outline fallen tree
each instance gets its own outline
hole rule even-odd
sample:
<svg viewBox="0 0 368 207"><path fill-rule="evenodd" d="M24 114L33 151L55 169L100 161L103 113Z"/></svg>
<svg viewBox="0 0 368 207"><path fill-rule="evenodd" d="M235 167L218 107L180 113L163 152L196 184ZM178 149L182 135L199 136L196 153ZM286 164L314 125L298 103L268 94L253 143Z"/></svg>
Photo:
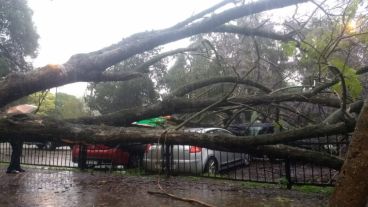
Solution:
<svg viewBox="0 0 368 207"><path fill-rule="evenodd" d="M231 70L233 75L226 75L195 81L173 91L155 103L124 109L113 113L90 117L83 117L71 120L59 120L51 118L20 114L0 116L0 136L2 141L20 140L35 141L53 140L74 143L99 143L112 144L134 142L148 143L187 144L227 151L269 155L271 157L303 161L330 167L337 170L341 167L343 161L339 158L323 153L286 145L292 142L314 137L353 132L355 125L354 114L359 114L362 104L357 95L357 75L364 75L367 70L365 65L353 66L360 69L355 72L348 65L359 61L349 59L352 55L352 48L363 44L359 38L367 32L351 33L347 26L357 10L357 5L350 2L340 8L344 15L333 15L323 7L330 8L323 3L319 4L314 1L315 9L306 19L297 19L297 7L290 21L284 23L287 30L284 34L275 32L263 26L268 22L256 22L255 27L244 27L245 23L240 18L258 14L262 12L306 2L305 0L263 0L244 4L234 1L224 1L167 29L138 33L124 39L117 43L94 52L73 55L66 63L59 65L48 65L25 73L13 72L0 80L0 107L4 107L13 101L35 92L75 82L100 82L138 80L150 74L150 67L164 58L177 54L191 54L202 51L214 66ZM274 122L282 130L286 130L281 116L296 115L319 124L308 125L308 121L304 127L267 135L234 137L234 136L187 133L182 131L142 129L127 127L134 121L163 115L192 113L185 123L209 111L216 113L227 112L231 118L245 110L257 111L266 120ZM211 45L211 41L205 40L203 44L195 44L187 48L182 48L162 53L135 67L117 72L109 70L111 66L170 42L197 35L204 39L205 34L213 33L240 35L234 39L239 40L246 36L250 38L248 42L241 42L247 47L252 43L254 58L250 61L231 59L235 53L222 57L219 51L222 46L225 52L229 45ZM224 83L232 85L219 96L201 98L200 94L189 99L186 95ZM303 86L290 86L285 77L288 71L296 71L307 80L308 75L318 84L307 84ZM305 103L309 104L304 109L317 105L322 120L322 112L329 115L320 123L308 117L308 111L303 114L297 107ZM269 49L272 42L262 42L267 40L278 41L275 45L283 45L277 49L292 54L281 55L279 59L273 59L275 55L273 50L268 57L261 52L262 47ZM312 20L318 10L327 18L325 25L320 27ZM357 134L358 139L354 142L354 147L364 143L363 135ZM281 78L276 84L271 84L275 73ZM342 40L351 40L349 47L343 47ZM353 162L361 157L350 156L348 162ZM327 27L332 31L329 35L323 35ZM254 70L258 70L256 76L248 77ZM364 56L363 49L359 48L361 52L355 56ZM223 7L232 2L233 6L227 9ZM364 193L367 185L363 185L360 191ZM264 84L258 78L265 75ZM346 56L343 62L335 60ZM301 64L292 64L300 60ZM356 153L361 153L362 149L358 149ZM341 21L341 26L334 24ZM336 25L332 30L329 25ZM239 48L239 53L245 48Z"/></svg>
<svg viewBox="0 0 368 207"><path fill-rule="evenodd" d="M368 157L368 152L366 149L368 145L367 132L368 134L368 104L366 100L365 102L362 111L359 116L356 128L353 134L352 141L350 145L348 153L340 174L340 177L336 185L335 191L331 197L330 201L330 205L334 207L353 206L366 206L368 203L368 185L364 178L368 169L368 165L367 161Z"/></svg>
<svg viewBox="0 0 368 207"><path fill-rule="evenodd" d="M27 141L41 141L50 140L76 144L85 143L83 144L92 143L96 144L100 143L114 145L121 143L137 142L144 143L158 143L188 145L194 145L217 150L267 155L277 158L287 158L292 160L309 162L338 169L341 167L343 161L339 158L324 153L283 145L279 145L279 143L290 143L294 141L301 140L312 137L326 136L339 133L347 133L352 131L353 126L340 123L333 125L324 126L318 125L273 134L269 134L257 136L239 136L208 134L191 133L182 131L162 130L132 127L119 127L92 125L73 124L55 119L45 118L24 114L18 114L16 115L4 116L0 121L0 128L5 129L0 132L1 141L10 141L13 139L21 139Z"/></svg>

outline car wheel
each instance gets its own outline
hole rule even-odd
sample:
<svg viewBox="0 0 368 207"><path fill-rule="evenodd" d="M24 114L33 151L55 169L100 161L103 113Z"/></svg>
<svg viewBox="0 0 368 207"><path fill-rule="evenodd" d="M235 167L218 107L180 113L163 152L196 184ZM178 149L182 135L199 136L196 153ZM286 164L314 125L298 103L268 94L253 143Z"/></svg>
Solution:
<svg viewBox="0 0 368 207"><path fill-rule="evenodd" d="M55 144L53 142L47 141L49 142L45 142L44 147L44 149L49 150L55 150L56 148Z"/></svg>
<svg viewBox="0 0 368 207"><path fill-rule="evenodd" d="M207 175L214 175L218 173L218 163L216 159L217 158L212 157L210 158L209 158L207 162L205 167L205 171L204 172L209 174Z"/></svg>

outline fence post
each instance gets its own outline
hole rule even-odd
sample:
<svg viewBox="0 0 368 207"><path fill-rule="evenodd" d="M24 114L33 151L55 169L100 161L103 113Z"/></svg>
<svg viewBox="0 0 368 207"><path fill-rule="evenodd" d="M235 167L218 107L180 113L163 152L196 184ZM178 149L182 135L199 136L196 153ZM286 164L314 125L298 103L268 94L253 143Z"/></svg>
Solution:
<svg viewBox="0 0 368 207"><path fill-rule="evenodd" d="M292 187L291 173L291 169L290 160L288 157L285 161L285 173L287 181L287 189L291 189Z"/></svg>
<svg viewBox="0 0 368 207"><path fill-rule="evenodd" d="M80 146L79 144L79 152L78 167L82 170L86 169L87 155L87 149L86 145L81 144Z"/></svg>
<svg viewBox="0 0 368 207"><path fill-rule="evenodd" d="M171 148L169 144L166 144L165 147L165 163L166 175L169 176L171 175L171 159L170 148Z"/></svg>

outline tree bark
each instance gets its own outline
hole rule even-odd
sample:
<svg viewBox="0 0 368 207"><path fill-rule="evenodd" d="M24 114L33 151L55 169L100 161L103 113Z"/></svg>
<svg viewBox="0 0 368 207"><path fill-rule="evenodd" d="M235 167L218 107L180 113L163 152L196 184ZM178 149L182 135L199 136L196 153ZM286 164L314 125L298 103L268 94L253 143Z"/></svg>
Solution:
<svg viewBox="0 0 368 207"><path fill-rule="evenodd" d="M368 205L368 175L367 177L368 169L368 101L366 100L363 106L363 108L359 116L353 136L348 150L347 157L342 168L336 185L335 190L331 197L330 202L330 207L363 207Z"/></svg>
<svg viewBox="0 0 368 207"><path fill-rule="evenodd" d="M198 34L211 32L211 29L215 28L235 19L269 10L275 9L306 2L308 0L280 0L276 1L270 0L264 0L250 3L229 9L196 22L194 20L179 28L175 26L162 30L138 33L126 38L119 42L108 47L89 53L73 55L66 63L59 65L48 65L42 68L23 74L14 74L7 76L5 80L0 80L0 107L1 107L24 96L31 94L35 92L70 83L84 81L89 81L94 78L99 77L109 67L140 53L150 50L158 46Z"/></svg>
<svg viewBox="0 0 368 207"><path fill-rule="evenodd" d="M218 101L217 99L192 100L183 98L170 97L149 106L129 108L108 114L94 117L83 117L67 121L74 123L91 124L104 124L112 126L129 126L132 122L143 119L177 113L196 112ZM312 97L313 95L309 93L294 93L292 94L285 94L261 95L242 98L232 98L217 105L218 107L223 106L232 106L238 104L257 105L286 102L306 102L333 107L340 107L340 101L336 98L316 96Z"/></svg>
<svg viewBox="0 0 368 207"><path fill-rule="evenodd" d="M200 88L219 83L236 83L240 85L246 85L254 87L266 93L270 93L272 90L258 83L251 80L243 79L238 79L237 77L231 76L225 76L223 77L216 77L191 83L172 92L171 95L180 97L192 91L196 90Z"/></svg>
<svg viewBox="0 0 368 207"><path fill-rule="evenodd" d="M159 140L168 144L172 144L193 145L223 151L240 152L262 154L270 155L276 158L289 158L296 160L314 163L320 165L331 167L338 170L342 164L342 160L336 157L327 154L285 145L273 145L276 144L304 139L310 137L314 137L343 132L347 132L350 128L341 123L325 126L309 126L304 128L272 134L257 136L250 136L240 137L228 135L210 134L189 133L181 131L170 131L165 134L165 139L162 136L166 130L126 127L115 127L100 125L89 125L73 124L53 119L39 117L23 114L0 118L0 136L2 141L11 141L15 139L20 139L28 141L43 141L47 140L54 141L62 141L70 143L95 143L113 144L134 142L145 143L155 143Z"/></svg>

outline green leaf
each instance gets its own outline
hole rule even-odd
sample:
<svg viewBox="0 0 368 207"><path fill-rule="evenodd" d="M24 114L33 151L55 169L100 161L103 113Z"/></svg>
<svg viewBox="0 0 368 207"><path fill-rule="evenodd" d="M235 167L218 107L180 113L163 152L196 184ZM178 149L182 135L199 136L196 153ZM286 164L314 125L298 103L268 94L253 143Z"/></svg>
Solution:
<svg viewBox="0 0 368 207"><path fill-rule="evenodd" d="M361 0L354 0L350 2L350 3L347 7L345 11L345 19L348 21L352 20L351 19L355 17L360 1Z"/></svg>
<svg viewBox="0 0 368 207"><path fill-rule="evenodd" d="M349 94L354 100L360 96L363 89L362 85L355 70L353 68L349 67L340 59L335 59L331 61L331 64L339 69L342 73L345 80L346 86ZM332 88L341 96L342 94L342 89L341 82L338 82L340 83L334 85Z"/></svg>
<svg viewBox="0 0 368 207"><path fill-rule="evenodd" d="M282 43L281 48L282 46L282 50L286 56L292 56L294 54L296 47L296 42L292 41L290 41L286 43Z"/></svg>

